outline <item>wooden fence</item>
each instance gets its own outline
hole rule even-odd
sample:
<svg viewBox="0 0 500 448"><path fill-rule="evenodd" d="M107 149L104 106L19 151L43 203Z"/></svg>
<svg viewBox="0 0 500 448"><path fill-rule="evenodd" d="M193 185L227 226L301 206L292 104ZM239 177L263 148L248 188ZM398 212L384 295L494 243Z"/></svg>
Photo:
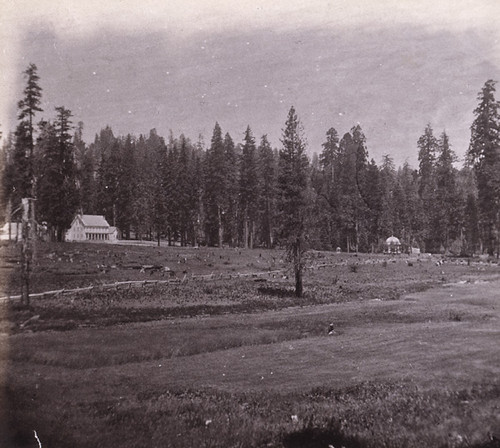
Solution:
<svg viewBox="0 0 500 448"><path fill-rule="evenodd" d="M150 285L175 284L181 284L190 281L204 281L227 280L242 278L256 278L268 276L274 277L283 274L283 270L248 273L229 273L193 275L189 276L185 275L182 279L178 278L166 280L139 280L118 282L71 289L62 289L30 294L30 298L41 298L48 296L69 295L86 291L112 289L118 290L121 287L144 287ZM11 296L0 297L0 302L11 301L19 301L23 297L20 295L9 295Z"/></svg>

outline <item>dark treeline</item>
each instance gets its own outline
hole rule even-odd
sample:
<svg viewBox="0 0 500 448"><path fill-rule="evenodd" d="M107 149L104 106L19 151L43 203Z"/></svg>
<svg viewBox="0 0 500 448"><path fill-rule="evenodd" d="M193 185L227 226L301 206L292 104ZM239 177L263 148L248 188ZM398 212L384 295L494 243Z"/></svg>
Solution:
<svg viewBox="0 0 500 448"><path fill-rule="evenodd" d="M279 148L273 148L265 135L256 139L249 126L236 137L226 133L215 123L211 140L205 144L200 136L195 142L183 135L162 137L153 129L146 135L115 136L110 126L103 128L89 145L82 140L83 123L73 127L71 111L58 106L53 121L34 121L40 109L41 90L35 66L31 64L24 74L27 81L23 99L19 103L18 125L3 146L2 198L6 219L20 219L15 213L23 197L36 197L37 221L46 224L53 239L61 241L76 212L101 214L120 230L122 238L167 240L168 244L253 247L280 247L295 231L310 248L350 251L381 251L387 236L398 236L405 247L419 247L422 251L468 254L479 251L498 253L500 217L500 132L499 103L494 99L495 82L487 81L479 94L466 163L458 169L449 136L444 131L436 134L429 123L415 145L420 165L396 167L390 155L385 155L379 166L369 156L367 140L359 124L340 136L335 128L327 129L321 151L310 159L305 154L305 136L294 109L289 111Z"/></svg>

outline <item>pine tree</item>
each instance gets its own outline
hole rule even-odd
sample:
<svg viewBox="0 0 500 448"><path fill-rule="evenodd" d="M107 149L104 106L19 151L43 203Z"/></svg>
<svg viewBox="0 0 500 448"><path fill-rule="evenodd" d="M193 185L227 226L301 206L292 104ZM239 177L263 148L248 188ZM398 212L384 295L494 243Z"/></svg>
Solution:
<svg viewBox="0 0 500 448"><path fill-rule="evenodd" d="M378 244L380 237L380 220L382 212L383 191L382 189L380 172L378 167L372 158L366 169L365 180L365 191L364 196L366 203L366 215L364 224L366 236L365 250L370 248L373 253Z"/></svg>
<svg viewBox="0 0 500 448"><path fill-rule="evenodd" d="M319 172L317 176L313 176L313 184L317 194L316 213L318 217L318 222L319 244L323 247L330 249L339 246L340 242L339 221L338 217L339 207L339 176L340 158L339 140L337 132L334 128L330 128L326 134L326 141L322 144L323 149L319 156Z"/></svg>
<svg viewBox="0 0 500 448"><path fill-rule="evenodd" d="M203 197L204 175L204 165L203 161L204 153L202 142L199 140L193 150L191 159L191 163L193 171L192 188L193 228L192 245L197 247L204 238L203 221L204 212L203 207Z"/></svg>
<svg viewBox="0 0 500 448"><path fill-rule="evenodd" d="M8 137L4 142L2 149L0 164L1 174L1 200L2 208L6 214L6 221L10 224L15 218L12 214L13 211L12 204L18 203L13 200L15 192L15 177L17 173L13 159L15 140L13 133L9 133ZM9 233L9 239L13 236Z"/></svg>
<svg viewBox="0 0 500 448"><path fill-rule="evenodd" d="M323 149L319 157L319 161L322 171L330 171L333 179L335 174L333 170L339 154L339 139L337 131L332 127L327 131L326 136L326 141L322 145Z"/></svg>
<svg viewBox="0 0 500 448"><path fill-rule="evenodd" d="M141 134L136 142L135 148L136 150L136 175L138 180L135 186L134 198L132 202L132 221L131 226L134 230L136 239L141 239L147 234L149 238L153 226L154 208L154 195L155 191L154 178L155 165L152 153L147 146L145 137Z"/></svg>
<svg viewBox="0 0 500 448"><path fill-rule="evenodd" d="M18 170L25 169L26 173L21 175L21 177L27 177L29 181L28 191L21 193L24 195L33 197L35 180L34 177L34 166L33 162L34 152L34 123L36 112L40 112L44 110L40 107L41 101L41 94L42 88L38 85L39 77L37 73L37 66L31 63L23 73L26 80L26 86L23 92L25 97L17 103L19 111L18 118L23 129L21 143L25 152L26 162L26 167L22 166L18 167Z"/></svg>
<svg viewBox="0 0 500 448"><path fill-rule="evenodd" d="M166 148L166 153L164 157L164 162L162 162L162 182L163 188L167 238L168 238L168 244L172 245L173 240L178 239L180 233L181 209L182 205L180 195L180 187L179 156L179 142L173 136L171 131L169 138L169 142Z"/></svg>
<svg viewBox="0 0 500 448"><path fill-rule="evenodd" d="M478 96L479 103L474 112L475 118L471 127L471 137L467 155L469 163L473 166L477 181L478 193L478 205L480 220L480 227L482 239L490 255L494 254L498 241L500 196L500 124L499 103L495 98L495 81L488 79Z"/></svg>
<svg viewBox="0 0 500 448"><path fill-rule="evenodd" d="M224 210L223 220L224 234L224 240L232 247L237 245L239 230L238 220L239 218L239 195L240 191L239 176L239 168L238 157L234 143L229 133L226 133L224 140L225 178L225 187Z"/></svg>
<svg viewBox="0 0 500 448"><path fill-rule="evenodd" d="M116 221L116 225L124 238L129 239L133 220L133 205L137 188L135 146L135 142L130 134L119 140L120 152L119 167L117 185L117 195L115 203Z"/></svg>
<svg viewBox="0 0 500 448"><path fill-rule="evenodd" d="M103 215L111 225L116 226L117 211L116 207L120 185L120 162L121 154L120 142L113 134L111 128L107 127L101 131L99 138L95 141L96 151L100 156L100 161L98 171L98 212Z"/></svg>
<svg viewBox="0 0 500 448"><path fill-rule="evenodd" d="M76 183L76 167L74 159L74 149L71 132L71 111L63 107L56 107L58 115L54 124L48 122L43 123L38 141L38 150L40 157L40 161L38 169L37 198L37 204L39 220L46 222L54 239L58 241L64 241L65 232L70 226L78 206L78 195Z"/></svg>
<svg viewBox="0 0 500 448"><path fill-rule="evenodd" d="M168 183L170 170L167 147L163 138L158 135L156 129L152 129L146 142L146 147L149 154L147 168L149 171L147 187L148 186L151 201L150 220L151 226L149 232L151 239L154 231L158 245L160 246L162 234L169 229L171 225L168 206L168 201L171 196L171 185Z"/></svg>
<svg viewBox="0 0 500 448"><path fill-rule="evenodd" d="M192 156L193 152L190 142L183 134L179 139L179 148L177 160L175 164L176 176L175 175L178 215L178 223L181 246L186 246L190 240L192 243L196 235L194 235L195 221L197 217L197 196L195 167Z"/></svg>
<svg viewBox="0 0 500 448"><path fill-rule="evenodd" d="M417 143L419 150L418 154L419 166L419 175L420 181L418 190L423 212L422 217L422 226L420 230L420 238L424 246L426 251L439 251L439 236L437 235L435 226L436 222L436 181L435 170L436 154L438 146L437 139L434 137L432 128L429 123L425 129L424 134L419 138Z"/></svg>
<svg viewBox="0 0 500 448"><path fill-rule="evenodd" d="M339 144L339 168L337 177L339 189L338 200L339 206L337 214L338 218L341 242L339 247L345 247L348 252L354 248L354 243L357 239L357 234L356 230L357 224L357 206L359 199L356 181L355 153L351 133L345 133Z"/></svg>
<svg viewBox="0 0 500 448"><path fill-rule="evenodd" d="M303 291L303 282L304 254L306 250L306 231L305 226L307 210L307 203L308 173L309 163L306 153L306 145L301 124L292 105L288 115L281 139L282 147L279 152L279 174L278 178L280 218L281 224L280 235L282 242L286 245L289 258L293 265L295 280L295 292L297 297L302 297Z"/></svg>
<svg viewBox="0 0 500 448"><path fill-rule="evenodd" d="M205 226L206 240L209 245L222 247L224 230L222 217L224 208L225 196L225 165L224 144L220 125L216 123L214 129L210 147L207 151L205 161L205 179L204 198Z"/></svg>
<svg viewBox="0 0 500 448"><path fill-rule="evenodd" d="M11 205L14 209L20 206L22 198L31 197L33 193L32 189L34 176L31 167L32 163L27 149L31 144L28 122L22 120L17 126L15 133L15 142L10 163L12 164L8 169L11 175L6 179L7 183L6 188Z"/></svg>
<svg viewBox="0 0 500 448"><path fill-rule="evenodd" d="M438 154L436 162L436 215L435 226L440 245L447 251L453 240L459 236L460 229L458 223L458 207L456 185L456 171L453 166L455 155L451 148L447 134L443 132L438 141Z"/></svg>
<svg viewBox="0 0 500 448"><path fill-rule="evenodd" d="M360 125L358 124L350 130L355 153L355 175L357 194L358 199L356 203L356 250L367 251L373 248L376 238L372 237L371 233L376 232L378 217L380 213L381 193L380 189L378 168L373 160L369 162L366 138Z"/></svg>
<svg viewBox="0 0 500 448"><path fill-rule="evenodd" d="M97 165L92 148L88 147L83 140L83 123L79 122L74 136L75 160L76 170L77 186L79 194L79 203L78 207L81 213L90 214L96 214L97 200L96 169Z"/></svg>
<svg viewBox="0 0 500 448"><path fill-rule="evenodd" d="M18 103L18 123L15 133L15 141L12 153L8 160L9 166L6 167L6 175L3 180L4 199L8 205L9 208L14 210L20 207L22 198L33 197L35 193L34 156L34 122L36 113L42 111L40 106L41 100L41 88L38 83L39 79L37 72L37 68L35 64L30 64L23 74L26 80L26 86L23 92L24 96Z"/></svg>
<svg viewBox="0 0 500 448"><path fill-rule="evenodd" d="M346 242L347 251L369 250L369 226L371 210L370 197L368 181L368 152L366 148L366 139L361 128L358 124L350 130L352 131L344 135L339 144L339 174L338 178L339 188L339 208L338 213L341 226L342 240Z"/></svg>
<svg viewBox="0 0 500 448"><path fill-rule="evenodd" d="M477 200L474 194L470 193L467 198L467 200L464 213L465 217L464 223L465 233L465 237L467 244L466 250L468 254L473 254L475 250L479 243L480 236L478 222L479 224L479 213L477 204Z"/></svg>
<svg viewBox="0 0 500 448"><path fill-rule="evenodd" d="M423 213L422 208L421 201L418 194L419 182L418 172L410 167L407 162L398 170L397 174L394 205L396 209L397 220L401 223L401 240L410 247L419 246L419 230L422 226L422 222L421 218Z"/></svg>
<svg viewBox="0 0 500 448"><path fill-rule="evenodd" d="M274 154L266 135L263 135L258 149L258 166L259 188L261 193L259 199L260 221L260 239L266 248L271 248L273 245L273 232L276 210L276 188L277 168Z"/></svg>
<svg viewBox="0 0 500 448"><path fill-rule="evenodd" d="M399 234L400 228L397 217L396 198L396 172L394 163L392 157L388 155L384 155L380 170L381 208L379 226L380 236L386 238L389 236Z"/></svg>
<svg viewBox="0 0 500 448"><path fill-rule="evenodd" d="M249 126L248 126L245 133L240 168L240 203L241 217L243 225L243 242L245 248L253 248L254 232L254 228L257 216L257 209L259 193L258 188L256 153L255 141Z"/></svg>

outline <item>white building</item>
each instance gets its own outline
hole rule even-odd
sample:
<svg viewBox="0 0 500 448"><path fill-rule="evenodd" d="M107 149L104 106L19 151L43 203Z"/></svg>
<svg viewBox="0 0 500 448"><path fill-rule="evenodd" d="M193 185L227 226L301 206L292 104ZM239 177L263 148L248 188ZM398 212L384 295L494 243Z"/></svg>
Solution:
<svg viewBox="0 0 500 448"><path fill-rule="evenodd" d="M397 254L401 253L402 245L400 241L397 237L393 236L392 236L388 238L387 239L385 245L385 252L391 254Z"/></svg>
<svg viewBox="0 0 500 448"><path fill-rule="evenodd" d="M102 215L86 215L78 214L74 219L69 229L66 233L66 241L101 241L116 242L118 232L116 228L111 226Z"/></svg>
<svg viewBox="0 0 500 448"><path fill-rule="evenodd" d="M21 224L16 222L12 222L10 223L6 223L0 230L0 240L9 240L14 241L22 239L22 228ZM10 234L9 231L9 226L10 228Z"/></svg>

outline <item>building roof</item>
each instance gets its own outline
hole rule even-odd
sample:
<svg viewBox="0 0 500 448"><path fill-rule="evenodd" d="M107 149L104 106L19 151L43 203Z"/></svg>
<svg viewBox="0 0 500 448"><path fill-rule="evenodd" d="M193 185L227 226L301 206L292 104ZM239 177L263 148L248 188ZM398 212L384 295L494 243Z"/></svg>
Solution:
<svg viewBox="0 0 500 448"><path fill-rule="evenodd" d="M101 215L80 215L80 217L84 225L88 227L109 227L109 225L105 218Z"/></svg>
<svg viewBox="0 0 500 448"><path fill-rule="evenodd" d="M386 240L386 244L389 245L401 245L400 241L397 237L393 236L391 236Z"/></svg>

